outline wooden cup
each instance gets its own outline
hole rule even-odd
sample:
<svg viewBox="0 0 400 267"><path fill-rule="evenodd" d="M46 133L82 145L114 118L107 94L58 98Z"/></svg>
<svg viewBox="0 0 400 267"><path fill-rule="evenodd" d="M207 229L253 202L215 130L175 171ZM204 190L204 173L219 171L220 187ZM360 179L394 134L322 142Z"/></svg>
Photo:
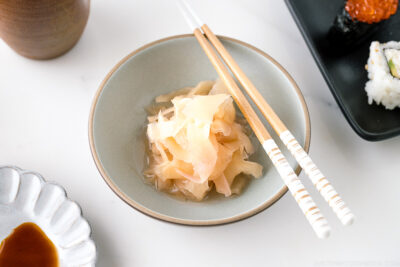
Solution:
<svg viewBox="0 0 400 267"><path fill-rule="evenodd" d="M0 0L0 37L13 49L18 53L23 56L34 59L49 59L54 58L63 54L70 50L77 42L82 34L88 19L90 4L90 0Z"/></svg>

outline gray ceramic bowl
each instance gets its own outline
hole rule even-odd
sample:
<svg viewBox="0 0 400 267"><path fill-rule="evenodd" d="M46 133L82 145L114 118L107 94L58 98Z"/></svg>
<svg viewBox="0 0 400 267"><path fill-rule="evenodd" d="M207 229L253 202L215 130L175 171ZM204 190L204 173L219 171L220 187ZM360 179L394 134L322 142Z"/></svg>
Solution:
<svg viewBox="0 0 400 267"><path fill-rule="evenodd" d="M151 186L144 183L142 172L145 165L145 146L143 140L146 122L146 114L144 108L157 96L182 87L194 85L203 80L217 79L217 75L211 64L192 35L179 35L153 42L133 52L119 62L104 79L95 97L89 120L89 139L94 160L105 181L116 194L132 207L150 216L170 222L192 225L211 225L227 223L243 219L262 211L279 199L288 190L262 149L258 149L253 159L264 165L264 175L259 179L254 179L240 196L229 198L212 198L203 202L195 202L178 200L165 193L158 192ZM230 38L220 37L224 45L299 141L308 152L310 137L310 127L308 111L302 95L294 81L278 63L265 53L250 45ZM299 172L300 170L292 157L288 157L290 164ZM289 152L281 145L282 150L288 156Z"/></svg>

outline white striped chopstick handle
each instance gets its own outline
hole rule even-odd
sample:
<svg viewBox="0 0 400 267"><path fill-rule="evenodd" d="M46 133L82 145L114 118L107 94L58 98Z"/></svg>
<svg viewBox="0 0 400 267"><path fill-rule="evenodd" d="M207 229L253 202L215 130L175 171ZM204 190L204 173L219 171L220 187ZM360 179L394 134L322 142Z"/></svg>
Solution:
<svg viewBox="0 0 400 267"><path fill-rule="evenodd" d="M288 148L292 154L309 177L317 189L334 211L340 220L344 225L350 225L354 220L354 216L351 211L332 186L327 179L321 172L309 156L304 150L291 133L288 130L283 132L280 136L281 139Z"/></svg>
<svg viewBox="0 0 400 267"><path fill-rule="evenodd" d="M263 147L266 152L271 159L277 170L288 188L295 199L319 238L327 238L330 233L330 228L327 221L322 214L301 182L293 170L280 150L273 139L268 139L263 143Z"/></svg>

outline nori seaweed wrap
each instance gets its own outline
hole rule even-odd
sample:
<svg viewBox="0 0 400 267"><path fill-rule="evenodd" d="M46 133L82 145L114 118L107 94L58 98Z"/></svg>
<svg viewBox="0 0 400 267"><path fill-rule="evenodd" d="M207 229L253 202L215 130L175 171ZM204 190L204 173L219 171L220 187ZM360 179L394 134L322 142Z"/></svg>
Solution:
<svg viewBox="0 0 400 267"><path fill-rule="evenodd" d="M398 0L348 0L343 8L339 12L335 18L332 26L330 29L328 36L330 42L336 46L343 48L352 48L360 44L378 30L390 16L396 13L398 4Z"/></svg>

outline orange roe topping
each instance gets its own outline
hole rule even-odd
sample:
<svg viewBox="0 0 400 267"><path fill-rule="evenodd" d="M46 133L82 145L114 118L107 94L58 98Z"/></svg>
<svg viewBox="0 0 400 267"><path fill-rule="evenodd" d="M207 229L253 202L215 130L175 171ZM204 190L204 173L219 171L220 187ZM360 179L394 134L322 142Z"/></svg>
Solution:
<svg viewBox="0 0 400 267"><path fill-rule="evenodd" d="M392 15L396 13L398 5L398 0L348 0L345 7L346 10L353 19L357 19L359 21L371 24L372 23L376 23L389 18Z"/></svg>

